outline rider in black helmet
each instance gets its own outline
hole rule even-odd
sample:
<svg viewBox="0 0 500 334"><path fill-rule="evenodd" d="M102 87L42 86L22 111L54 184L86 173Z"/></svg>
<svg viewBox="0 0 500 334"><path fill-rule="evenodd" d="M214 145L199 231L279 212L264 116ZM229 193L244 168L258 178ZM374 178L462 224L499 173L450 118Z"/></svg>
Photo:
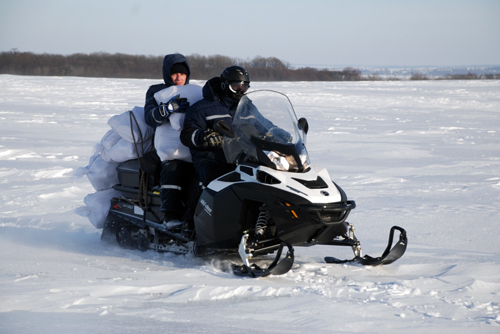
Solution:
<svg viewBox="0 0 500 334"><path fill-rule="evenodd" d="M246 94L250 86L250 74L241 66L233 65L224 69L219 77L215 77L209 80L203 88L203 99L188 108L184 123L184 128L181 133L181 140L183 144L189 147L193 158L193 162L203 184L206 185L215 178L226 173L228 169L235 167L226 163L225 157L221 147L222 140L222 136L218 133L214 131L214 126L219 120L223 120L231 124L239 101L242 96ZM211 168L216 164L219 168Z"/></svg>
<svg viewBox="0 0 500 334"><path fill-rule="evenodd" d="M239 101L243 95L247 92L250 86L250 75L243 67L234 65L226 68L220 75L221 85L221 89L223 90L224 94L233 99Z"/></svg>
<svg viewBox="0 0 500 334"><path fill-rule="evenodd" d="M209 182L222 175L234 170L235 165L227 163L222 148L222 136L214 130L214 126L219 120L223 120L231 124L239 101L247 92L250 86L250 75L243 67L234 65L224 69L219 77L215 77L207 81L203 88L203 99L190 106L187 110L183 129L181 133L181 142L190 148L194 166L203 186L207 186Z"/></svg>

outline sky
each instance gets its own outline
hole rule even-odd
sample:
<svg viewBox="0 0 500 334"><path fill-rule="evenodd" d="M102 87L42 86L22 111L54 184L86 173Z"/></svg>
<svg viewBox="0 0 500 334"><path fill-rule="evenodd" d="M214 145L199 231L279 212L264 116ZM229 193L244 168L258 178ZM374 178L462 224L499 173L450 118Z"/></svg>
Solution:
<svg viewBox="0 0 500 334"><path fill-rule="evenodd" d="M83 0L77 1L55 0L0 0L0 53L16 49L22 52L61 54L88 53L99 52L157 56L177 52L187 55L198 54L206 56L221 55L249 60L257 56L277 58L293 66L445 66L500 65L500 0L348 0L310 0L306 1L280 0L255 0L243 2L220 0L119 0Z"/></svg>

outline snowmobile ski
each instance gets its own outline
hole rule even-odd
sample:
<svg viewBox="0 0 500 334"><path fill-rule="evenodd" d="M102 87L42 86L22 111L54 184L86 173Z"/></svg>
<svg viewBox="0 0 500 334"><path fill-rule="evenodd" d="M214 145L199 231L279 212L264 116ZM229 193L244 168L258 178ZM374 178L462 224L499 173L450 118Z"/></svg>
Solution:
<svg viewBox="0 0 500 334"><path fill-rule="evenodd" d="M290 270L294 261L294 251L292 246L286 242L281 242L277 250L277 253L272 263L265 269L261 268L256 264L250 264L249 260L252 256L246 249L246 245L249 234L245 234L242 238L239 249L239 253L244 263L243 266L233 265L233 273L238 276L247 276L255 278L268 276L269 275L280 275L284 274ZM280 260L284 246L288 247L288 250L284 258Z"/></svg>
<svg viewBox="0 0 500 334"><path fill-rule="evenodd" d="M400 258L405 252L407 245L407 238L406 231L402 228L397 226L393 226L390 231L390 235L387 247L381 256L375 258L368 255L362 256L360 254L349 260L341 260L334 257L324 257L325 262L330 263L342 264L343 263L358 263L362 265L376 266L381 265L386 265L392 263ZM400 234L398 242L392 247L394 236L395 230L399 230Z"/></svg>

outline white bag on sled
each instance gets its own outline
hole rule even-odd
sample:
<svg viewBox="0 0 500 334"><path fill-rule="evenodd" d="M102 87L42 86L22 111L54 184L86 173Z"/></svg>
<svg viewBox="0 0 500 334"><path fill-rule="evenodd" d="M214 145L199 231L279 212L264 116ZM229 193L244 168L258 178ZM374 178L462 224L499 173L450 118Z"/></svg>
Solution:
<svg viewBox="0 0 500 334"><path fill-rule="evenodd" d="M180 140L180 133L183 126L185 115L184 113L172 113L169 117L168 122L162 125L157 127L154 140L154 145L161 160L162 161L178 159L188 162L192 162L191 155L188 147L184 146ZM155 93L154 97L158 104L167 102L172 98L178 95L182 98L186 98L191 105L203 98L202 87L197 85L188 84L183 86L172 86Z"/></svg>

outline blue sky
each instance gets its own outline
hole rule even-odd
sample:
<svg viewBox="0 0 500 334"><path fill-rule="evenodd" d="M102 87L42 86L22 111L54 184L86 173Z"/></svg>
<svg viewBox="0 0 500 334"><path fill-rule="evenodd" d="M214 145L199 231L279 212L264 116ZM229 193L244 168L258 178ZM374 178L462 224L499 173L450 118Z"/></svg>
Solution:
<svg viewBox="0 0 500 334"><path fill-rule="evenodd" d="M217 54L251 60L256 56L276 57L293 65L348 66L435 66L500 65L500 0L370 0L314 0L302 1L262 0L242 1L208 0L109 0L0 0L0 51L18 50L39 53L65 54L101 52L152 55L156 56L174 52L190 55L195 53L208 56Z"/></svg>

